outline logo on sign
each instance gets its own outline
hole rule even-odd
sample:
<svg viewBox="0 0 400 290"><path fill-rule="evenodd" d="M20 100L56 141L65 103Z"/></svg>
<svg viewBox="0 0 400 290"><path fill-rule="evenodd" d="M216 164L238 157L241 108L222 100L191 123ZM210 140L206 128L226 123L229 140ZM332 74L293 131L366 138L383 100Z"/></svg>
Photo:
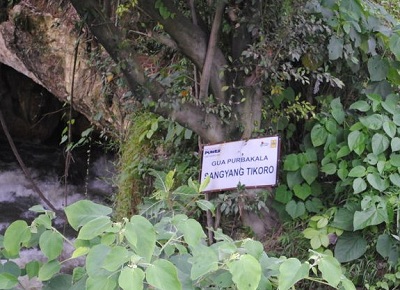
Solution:
<svg viewBox="0 0 400 290"><path fill-rule="evenodd" d="M212 150L206 150L204 153L204 155L214 155L219 154L221 150L219 149L216 149Z"/></svg>

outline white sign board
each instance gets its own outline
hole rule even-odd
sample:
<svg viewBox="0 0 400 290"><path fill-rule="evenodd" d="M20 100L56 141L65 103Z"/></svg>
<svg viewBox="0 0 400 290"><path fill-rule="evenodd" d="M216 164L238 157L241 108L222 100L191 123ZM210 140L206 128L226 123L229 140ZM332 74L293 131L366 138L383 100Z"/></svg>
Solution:
<svg viewBox="0 0 400 290"><path fill-rule="evenodd" d="M269 137L217 144L203 146L201 183L209 176L211 180L203 192L234 189L241 185L248 187L263 187L276 185L277 181L277 171L280 144L278 136Z"/></svg>

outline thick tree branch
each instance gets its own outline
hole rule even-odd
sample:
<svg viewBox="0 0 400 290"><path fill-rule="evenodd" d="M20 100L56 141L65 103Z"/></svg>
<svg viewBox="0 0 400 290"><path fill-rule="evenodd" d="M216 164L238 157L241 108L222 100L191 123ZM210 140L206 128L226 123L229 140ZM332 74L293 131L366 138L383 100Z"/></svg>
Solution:
<svg viewBox="0 0 400 290"><path fill-rule="evenodd" d="M212 64L214 59L214 56L216 51L219 32L221 26L223 14L225 6L225 1L221 0L217 3L216 10L212 26L212 28L209 40L208 47L204 64L201 77L200 86L200 98L206 98L208 95L208 89L210 81L211 75Z"/></svg>
<svg viewBox="0 0 400 290"><path fill-rule="evenodd" d="M70 0L73 6L88 25L91 31L106 50L114 61L121 64L121 69L129 85L135 96L140 96L160 104L156 107L155 112L166 117L174 120L186 127L191 129L201 136L207 142L221 142L227 138L224 126L218 117L212 114L208 114L202 108L190 103L186 103L182 104L172 96L167 95L164 87L156 81L145 76L144 72L138 60L138 55L131 47L128 41L121 32L103 13L97 0ZM178 39L177 44L180 49L185 48L189 45L188 39L184 41ZM195 46L192 41L192 48L189 49L189 54L193 54ZM190 21L183 24L189 23L192 28L193 25ZM185 21L181 15L178 19ZM178 20L177 29L181 25ZM201 33L197 27L197 34ZM168 26L173 25L169 23ZM150 0L149 2L155 2Z"/></svg>

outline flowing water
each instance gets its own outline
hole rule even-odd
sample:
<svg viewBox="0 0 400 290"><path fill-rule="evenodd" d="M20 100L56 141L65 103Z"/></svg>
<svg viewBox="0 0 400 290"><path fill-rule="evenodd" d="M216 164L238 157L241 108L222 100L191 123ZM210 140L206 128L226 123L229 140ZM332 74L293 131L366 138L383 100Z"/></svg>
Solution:
<svg viewBox="0 0 400 290"><path fill-rule="evenodd" d="M26 143L16 143L17 148L33 179L37 186L43 193L46 197L56 208L61 210L65 205L81 199L89 199L97 201L103 201L110 198L114 190L112 185L113 169L112 157L106 154L101 154L97 151L87 163L87 154L76 154L71 163L69 174L70 178L68 184L65 184L63 179L64 171L64 154L61 149L55 146L49 146ZM49 208L39 197L32 184L21 169L12 152L8 143L4 140L0 140L0 233L3 233L6 226L11 222L17 219L30 219L35 215L28 210L32 205L42 204L45 208Z"/></svg>
<svg viewBox="0 0 400 290"><path fill-rule="evenodd" d="M115 189L112 185L112 179L114 174L113 157L98 150L92 150L91 157L88 162L87 154L76 154L71 164L69 174L70 178L68 184L63 183L64 167L64 155L61 149L56 146L47 146L20 142L15 144L21 156L38 188L42 191L45 196L59 211L66 205L82 199L88 199L99 202L105 203L109 202ZM31 206L40 204L47 208L49 207L40 199L31 182L21 169L7 142L0 138L0 234L3 234L10 223L18 219L30 221L35 217L35 213L28 210ZM22 268L29 260L46 260L37 249L22 251L19 259L13 260ZM31 290L36 289L42 289L42 283L36 280L30 280L25 276L20 279L20 284L17 289ZM74 261L64 265L66 272L70 272L80 261ZM66 258L70 255L73 249L65 243ZM63 227L63 221L55 219L56 226Z"/></svg>

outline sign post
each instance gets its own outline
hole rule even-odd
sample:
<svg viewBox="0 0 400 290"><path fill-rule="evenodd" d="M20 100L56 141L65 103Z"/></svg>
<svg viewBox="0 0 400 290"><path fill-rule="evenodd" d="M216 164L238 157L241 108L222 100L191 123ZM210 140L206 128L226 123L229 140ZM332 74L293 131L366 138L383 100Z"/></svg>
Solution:
<svg viewBox="0 0 400 290"><path fill-rule="evenodd" d="M207 177L211 178L209 183L203 192L217 191L235 189L240 185L250 188L273 186L277 184L277 177L279 156L280 140L277 135L272 137L267 137L219 144L207 145L203 147L201 182L203 182Z"/></svg>

